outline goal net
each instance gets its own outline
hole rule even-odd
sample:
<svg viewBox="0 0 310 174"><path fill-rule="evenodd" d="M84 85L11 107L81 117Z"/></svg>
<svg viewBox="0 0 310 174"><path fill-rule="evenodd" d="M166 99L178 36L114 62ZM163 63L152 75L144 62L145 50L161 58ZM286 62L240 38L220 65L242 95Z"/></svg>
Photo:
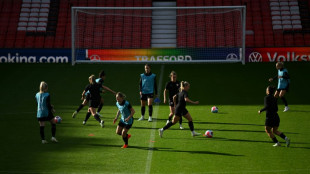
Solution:
<svg viewBox="0 0 310 174"><path fill-rule="evenodd" d="M174 63L227 62L240 62L244 63L245 47L245 6L213 6L209 7L72 7L72 64L79 63L106 63L104 62L131 63L147 62Z"/></svg>

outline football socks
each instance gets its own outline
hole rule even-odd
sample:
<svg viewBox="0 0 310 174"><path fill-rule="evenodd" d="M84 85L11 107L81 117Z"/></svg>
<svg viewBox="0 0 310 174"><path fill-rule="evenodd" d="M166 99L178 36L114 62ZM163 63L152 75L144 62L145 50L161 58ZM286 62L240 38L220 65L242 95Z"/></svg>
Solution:
<svg viewBox="0 0 310 174"><path fill-rule="evenodd" d="M56 131L56 124L53 124L51 125L52 137L55 137Z"/></svg>
<svg viewBox="0 0 310 174"><path fill-rule="evenodd" d="M145 114L145 106L142 106L141 109L141 115L144 116Z"/></svg>

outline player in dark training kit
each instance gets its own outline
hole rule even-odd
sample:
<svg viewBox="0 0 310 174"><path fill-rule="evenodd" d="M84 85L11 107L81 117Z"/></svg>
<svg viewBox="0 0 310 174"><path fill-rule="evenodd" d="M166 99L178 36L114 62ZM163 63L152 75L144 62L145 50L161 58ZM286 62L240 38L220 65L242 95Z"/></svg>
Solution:
<svg viewBox="0 0 310 174"><path fill-rule="evenodd" d="M277 112L278 111L277 98L274 97L274 95L275 87L271 86L268 86L266 90L266 92L267 96L265 96L264 101L264 105L265 107L259 111L258 112L259 114L264 111L266 111L265 131L275 144L272 146L280 146L280 144L274 134L278 135L286 141L286 146L289 147L290 143L290 139L283 134L282 132L278 131L280 120L279 116Z"/></svg>
<svg viewBox="0 0 310 174"><path fill-rule="evenodd" d="M175 110L175 115L173 118L172 122L170 122L163 127L164 128L159 129L159 134L162 139L163 133L166 129L168 129L179 121L180 117L184 116L189 122L188 123L193 137L196 136L201 135L201 134L194 131L194 126L192 120L192 118L190 114L186 108L186 102L188 102L194 104L199 104L199 101L193 101L188 98L188 92L190 88L190 84L188 82L184 81L181 82L180 92L176 95L173 98L175 105L176 103Z"/></svg>
<svg viewBox="0 0 310 174"><path fill-rule="evenodd" d="M272 82L274 80L278 79L278 85L277 90L274 97L279 98L279 96L284 103L285 105L284 111L282 112L287 112L289 109L287 101L285 97L284 96L288 91L290 83L290 78L288 72L288 71L285 67L284 69L284 64L283 62L279 62L276 64L276 68L278 71L278 75L273 78L270 78L269 81Z"/></svg>
<svg viewBox="0 0 310 174"><path fill-rule="evenodd" d="M54 108L53 107L50 102L50 94L46 91L48 91L48 86L46 82L42 81L39 88L40 90L36 95L35 97L37 101L38 106L37 107L37 120L39 121L40 127L40 133L42 141L42 145L43 144L49 143L45 140L44 127L45 129L45 121L49 121L51 124L52 129L51 127L52 136L51 141L54 142L58 142L56 138L55 139L56 129L56 125L54 119L53 112L55 112Z"/></svg>
<svg viewBox="0 0 310 174"><path fill-rule="evenodd" d="M150 122L152 121L153 105L152 105L154 97L154 92L155 94L155 98L157 94L157 86L156 79L156 75L151 72L151 70L150 65L146 64L144 67L145 69L145 73L141 74L140 77L140 81L139 85L141 104L141 117L137 120L140 121L144 120L146 102L148 102L149 112L149 117L148 121Z"/></svg>
<svg viewBox="0 0 310 174"><path fill-rule="evenodd" d="M128 140L131 136L131 134L127 134L129 130L132 126L134 121L133 116L135 112L135 110L134 110L129 102L125 100L126 96L122 93L118 92L116 95L116 101L117 99L116 105L118 109L117 114L113 122L114 123L116 122L120 114L121 114L121 118L117 127L116 132L118 135L122 135L123 140L125 144L121 147L123 148L127 148L128 146Z"/></svg>
<svg viewBox="0 0 310 174"><path fill-rule="evenodd" d="M110 92L115 94L115 92L106 86L103 85L106 77L105 72L102 70L99 74L99 78L96 79L96 83L97 83L102 86L99 91L100 93L104 93L104 90L106 90ZM90 99L90 93L88 90L82 97L83 102L79 107L73 114L72 117L75 118L79 111L87 104ZM104 102L103 98L101 96L101 101L98 107L97 113L96 114L100 117L102 116L99 113L101 110L103 106L103 102ZM83 122L84 126L85 125L91 114L90 112L87 112L85 119Z"/></svg>
<svg viewBox="0 0 310 174"><path fill-rule="evenodd" d="M82 96L85 96L85 94L88 90L90 94L89 103L88 115L87 116L93 115L96 120L100 123L101 127L104 127L104 121L100 119L98 113L97 115L96 110L100 104L101 100L101 97L100 92L103 87L100 83L96 83L96 80L94 75L91 75L89 78L89 83L90 83L85 89L83 92ZM115 92L111 90L112 93L116 94Z"/></svg>
<svg viewBox="0 0 310 174"><path fill-rule="evenodd" d="M173 97L175 95L179 92L180 87L180 83L181 82L177 81L177 76L176 72L172 71L170 74L170 81L166 83L166 86L164 92L164 102L166 105L166 96L167 90L169 93L169 103L170 113L167 122L167 124L171 121L174 114L174 110L175 110L174 106ZM179 121L180 127L180 129L184 129L182 125L182 118L181 116Z"/></svg>

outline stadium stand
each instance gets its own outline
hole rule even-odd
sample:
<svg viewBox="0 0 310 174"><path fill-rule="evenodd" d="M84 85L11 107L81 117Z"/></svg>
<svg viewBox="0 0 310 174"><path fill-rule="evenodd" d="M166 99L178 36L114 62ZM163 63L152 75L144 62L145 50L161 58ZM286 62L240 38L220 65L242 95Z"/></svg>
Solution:
<svg viewBox="0 0 310 174"><path fill-rule="evenodd" d="M256 0L258 1L250 0L199 0L195 1L185 0L177 0L178 6L220 6L245 5L247 6L246 25L246 47L271 47L294 46L300 46L309 45L309 37L310 29L309 31L310 20L309 9L310 5L307 0ZM222 23L217 21L214 25L214 20L219 21L235 21L236 16L214 15L213 17L205 19L205 26L215 26L213 27L207 27L205 33L197 33L202 30L198 28L204 26L192 27L194 19L182 17L179 17L178 24L178 45L181 47L198 47L206 45L208 47L212 47L221 44L229 47L235 43L240 34L235 32L234 33L233 37L222 39L218 36L222 36L229 31L233 31L235 27L224 26L225 32L220 30L223 28L217 25L226 25L230 23L226 22ZM199 40L194 40L199 36L203 36L207 39ZM230 25L234 25L237 23L235 22ZM191 33L196 33L196 36L195 36ZM182 39L181 35L186 37Z"/></svg>
<svg viewBox="0 0 310 174"><path fill-rule="evenodd" d="M152 0L107 0L105 1L97 0L0 0L0 20L1 24L0 29L0 48L71 48L71 6L124 6L129 7L134 6L138 7L141 6L148 7L152 6ZM178 6L218 6L247 5L246 46L249 47L310 46L310 15L309 11L310 5L309 0L201 0L176 0ZM105 48L150 48L151 44L152 22L151 18L132 17L127 16L120 19L114 18L107 18L106 20L111 22L103 24L111 27L103 27L102 23L98 24L95 18L87 18L83 25L94 26L92 30L83 31L90 35L92 39L86 41L81 39L78 43L78 47ZM228 16L222 14L214 17L227 21L231 21L231 25L227 22L223 24L216 22L214 18L198 17L177 17L177 43L178 47L212 47L221 45L230 46L236 45L237 39L242 34L234 30L234 25L237 25L236 16ZM106 30L106 32L94 32L94 30ZM234 34L224 35L228 31L234 32ZM114 31L112 35L108 33L112 30ZM143 11L136 11L137 15ZM139 32L133 32L133 28ZM219 25L225 25L223 28Z"/></svg>

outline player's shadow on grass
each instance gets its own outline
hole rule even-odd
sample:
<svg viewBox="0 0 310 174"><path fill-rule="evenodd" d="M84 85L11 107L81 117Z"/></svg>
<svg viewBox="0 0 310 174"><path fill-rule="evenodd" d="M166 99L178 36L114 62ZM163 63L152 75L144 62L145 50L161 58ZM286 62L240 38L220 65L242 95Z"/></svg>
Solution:
<svg viewBox="0 0 310 174"><path fill-rule="evenodd" d="M265 133L265 131L251 130L242 130L230 129L232 130L224 129L213 129L211 130L216 131L231 132L248 132L261 133ZM205 131L205 129L195 129L198 131Z"/></svg>
<svg viewBox="0 0 310 174"><path fill-rule="evenodd" d="M234 156L238 157L243 156L245 155L238 155L227 153L218 152L206 151L193 151L177 150L159 150L162 151L173 152L184 153L197 154L212 155L217 155L230 156Z"/></svg>
<svg viewBox="0 0 310 174"><path fill-rule="evenodd" d="M231 141L246 142L261 143L274 143L271 141L266 141L258 140L254 140L238 139L234 139L219 137L215 137L211 138L214 139L216 141ZM302 142L291 142L291 144L301 144L305 145L306 144L310 144L310 143ZM293 147L296 148L302 148L304 147ZM305 147L304 148L306 149L310 149L310 146L309 148ZM206 138L200 138L202 140Z"/></svg>
<svg viewBox="0 0 310 174"><path fill-rule="evenodd" d="M295 112L306 113L310 113L310 111L300 110L291 110L291 108L289 112Z"/></svg>
<svg viewBox="0 0 310 174"><path fill-rule="evenodd" d="M231 132L246 132L261 133L266 133L265 131L261 130L247 130L233 129L213 129L211 130L216 131ZM284 132L287 134L298 134L300 133L290 132ZM195 130L203 131L206 129L197 129Z"/></svg>
<svg viewBox="0 0 310 174"><path fill-rule="evenodd" d="M213 114L215 114L224 115L229 113L227 112L220 112L216 113Z"/></svg>
<svg viewBox="0 0 310 174"><path fill-rule="evenodd" d="M228 153L215 152L209 151L197 151L181 150L175 150L171 148L154 147L154 148L145 147L137 146L130 146L130 148L134 148L144 150L150 150L154 151L171 152L184 153L197 154L205 154L216 155L233 156L245 156L243 155L236 155Z"/></svg>
<svg viewBox="0 0 310 174"><path fill-rule="evenodd" d="M261 124L256 124L242 123L229 123L215 122L201 122L197 121L199 122L194 121L195 124L214 124L229 125L237 125L252 126L265 126Z"/></svg>
<svg viewBox="0 0 310 174"><path fill-rule="evenodd" d="M295 149L293 148L300 149L305 149L310 150L310 147L298 147L290 146L290 148L291 148Z"/></svg>
<svg viewBox="0 0 310 174"><path fill-rule="evenodd" d="M245 156L243 155L238 155L227 153L216 152L208 151L199 151L175 150L171 148L161 147L152 147L154 148L139 146L130 146L127 148L132 149L130 148L137 149L151 151L171 152L182 153L199 154L219 155L230 156ZM114 145L96 144L91 144L92 146L96 146L111 147L120 148L120 145Z"/></svg>
<svg viewBox="0 0 310 174"><path fill-rule="evenodd" d="M242 142L246 142L261 143L271 143L271 141L254 140L239 139L234 139L219 137L214 137L211 139L218 141L233 141Z"/></svg>

